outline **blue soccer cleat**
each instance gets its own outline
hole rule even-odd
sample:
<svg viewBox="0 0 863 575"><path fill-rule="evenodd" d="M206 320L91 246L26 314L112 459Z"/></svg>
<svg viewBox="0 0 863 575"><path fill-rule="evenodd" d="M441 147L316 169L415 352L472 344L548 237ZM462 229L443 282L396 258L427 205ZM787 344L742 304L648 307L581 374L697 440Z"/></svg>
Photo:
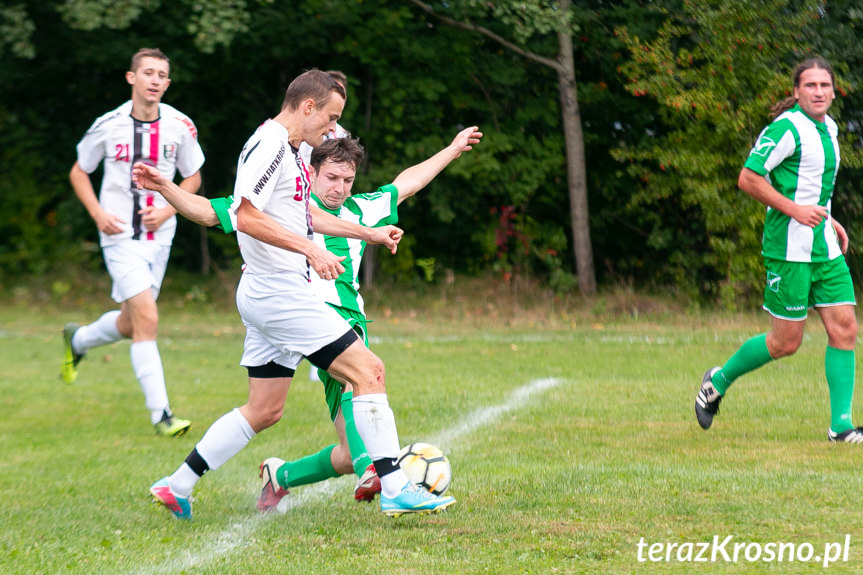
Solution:
<svg viewBox="0 0 863 575"><path fill-rule="evenodd" d="M155 502L163 505L169 509L176 518L181 519L192 519L192 514L190 500L189 498L180 497L171 490L168 483L168 476L156 482L149 488Z"/></svg>
<svg viewBox="0 0 863 575"><path fill-rule="evenodd" d="M426 514L442 512L456 502L455 498L451 496L437 496L409 481L395 497L385 497L382 492L380 502L382 512L391 517L398 517L407 513Z"/></svg>

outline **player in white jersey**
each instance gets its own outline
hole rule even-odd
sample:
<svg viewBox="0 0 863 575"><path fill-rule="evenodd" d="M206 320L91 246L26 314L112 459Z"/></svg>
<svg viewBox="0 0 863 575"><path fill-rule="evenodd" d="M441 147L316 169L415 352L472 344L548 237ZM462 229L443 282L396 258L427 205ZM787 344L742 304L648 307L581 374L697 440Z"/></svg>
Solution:
<svg viewBox="0 0 863 575"><path fill-rule="evenodd" d="M296 366L305 356L354 389L353 403L357 427L382 482L381 510L388 515L438 512L455 503L453 497L439 497L413 485L396 464L399 446L394 416L386 398L384 363L364 346L344 319L314 295L309 286L309 266L323 278L333 279L343 272L341 259L312 242L313 222L321 233L351 237L384 244L394 252L402 231L395 227L363 228L309 207L309 174L298 148L302 141L317 147L341 115L345 100L344 88L324 72L312 69L298 76L287 89L281 112L258 129L241 152L232 208L236 215L238 240L246 266L237 291L237 306L247 330L242 363L249 371L249 402L216 420L176 472L150 486L151 495L179 518L191 518L190 496L196 483L208 470L216 469L241 450L254 435L279 421Z"/></svg>
<svg viewBox="0 0 863 575"><path fill-rule="evenodd" d="M843 256L848 246L848 237L844 229L831 215L831 200L839 164L839 149L836 122L826 114L834 98L834 77L830 65L822 58L811 58L801 63L793 74L793 96L774 107L775 120L761 133L740 174L738 184L741 189L767 207L762 250L766 268L764 308L772 317L772 330L747 340L723 366L706 370L695 403L696 416L702 429L708 429L729 386L739 377L773 360L794 354L802 343L808 308L814 307L823 321L828 337L825 366L831 409L828 439L836 442L863 443L863 429L854 427L851 416L855 374L855 347L857 336L854 290L849 270Z"/></svg>
<svg viewBox="0 0 863 575"><path fill-rule="evenodd" d="M77 145L77 160L69 174L73 189L97 225L106 265L113 281L112 298L121 305L119 310L109 311L89 325L67 324L64 330L64 362L61 372L64 381L71 383L77 379L77 365L89 349L131 337L130 355L133 369L144 393L146 405L157 433L163 436L178 436L188 431L191 422L173 416L169 404L162 364L157 346L158 314L156 302L165 272L176 227L176 210L155 192L138 188L132 182L132 165L140 161L156 167L165 178L172 181L178 171L181 176L180 188L194 195L201 185L200 169L204 162L204 154L197 140L197 130L189 117L161 101L170 83L168 58L158 49L142 49L134 55L126 79L131 86L131 100L97 119ZM90 177L101 163L103 167L102 185L97 199Z"/></svg>
<svg viewBox="0 0 863 575"><path fill-rule="evenodd" d="M398 223L398 205L424 187L451 162L480 141L483 134L472 127L460 131L451 144L427 160L403 171L392 183L367 194L350 195L356 173L364 153L357 140L346 138L326 141L311 153L313 199L319 207L342 220L373 227ZM353 472L359 477L355 494L356 499L370 501L374 496L373 469L366 468L368 459L361 440L355 440L350 432L353 415L350 405L352 391L321 368L317 371L323 384L331 418L336 428L339 444L331 445L316 453L288 462L276 457L267 458L261 465L262 491L258 504L259 510L273 509L290 488L315 482ZM315 233L315 241L332 253L345 258L342 263L346 270L334 280L325 280L312 273L313 290L348 322L368 346L367 321L359 288L358 274L366 243L361 240Z"/></svg>

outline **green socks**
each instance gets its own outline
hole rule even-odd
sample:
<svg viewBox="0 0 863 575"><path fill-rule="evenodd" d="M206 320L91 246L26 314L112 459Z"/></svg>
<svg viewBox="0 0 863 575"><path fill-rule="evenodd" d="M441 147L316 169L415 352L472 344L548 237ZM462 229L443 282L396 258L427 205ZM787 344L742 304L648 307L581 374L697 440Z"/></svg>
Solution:
<svg viewBox="0 0 863 575"><path fill-rule="evenodd" d="M331 453L336 445L331 445L316 453L291 462L287 462L277 470L277 481L281 487L285 488L314 483L339 476L333 468L331 461Z"/></svg>
<svg viewBox="0 0 863 575"><path fill-rule="evenodd" d="M720 394L724 395L728 388L739 377L762 366L772 360L766 344L766 333L753 337L746 341L731 357L722 368L713 375L712 381L714 386Z"/></svg>
<svg viewBox="0 0 863 575"><path fill-rule="evenodd" d="M351 391L345 391L341 397L341 410L345 425L346 436L355 474L360 478L367 467L373 463L367 452L365 446L357 430L354 419L352 400L353 395Z"/></svg>
<svg viewBox="0 0 863 575"><path fill-rule="evenodd" d="M851 350L841 350L828 346L825 355L825 367L826 377L829 389L831 412L831 428L834 433L841 433L853 428L851 413L852 401L855 382L855 352Z"/></svg>
<svg viewBox="0 0 863 575"><path fill-rule="evenodd" d="M855 352L851 350L842 350L828 346L825 355L825 371L830 395L831 417L831 428L834 433L841 433L853 428L851 413L855 379ZM712 380L714 387L723 396L732 383L740 376L754 370L771 361L766 342L766 335L762 334L747 340L719 371L714 374Z"/></svg>
<svg viewBox="0 0 863 575"><path fill-rule="evenodd" d="M339 476L333 468L331 460L331 454L336 445L331 445L316 453L282 465L277 472L277 479L280 486L286 488L314 483ZM355 473L360 478L372 461L366 451L365 446L356 428L353 415L352 392L343 392L340 405L345 424L345 431Z"/></svg>

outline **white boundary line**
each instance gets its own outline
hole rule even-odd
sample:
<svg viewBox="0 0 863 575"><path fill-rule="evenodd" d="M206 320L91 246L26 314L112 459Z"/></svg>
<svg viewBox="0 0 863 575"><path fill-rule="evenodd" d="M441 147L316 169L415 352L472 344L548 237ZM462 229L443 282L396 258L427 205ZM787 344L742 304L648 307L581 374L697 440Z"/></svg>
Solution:
<svg viewBox="0 0 863 575"><path fill-rule="evenodd" d="M254 542L253 536L257 527L267 516L256 513L243 520L234 523L194 552L187 550L182 557L173 558L161 564L138 572L155 574L176 572L195 568L199 568ZM535 396L560 385L566 381L558 378L546 378L532 381L512 391L504 403L494 406L475 409L450 428L442 431L427 441L448 451L450 445L481 427L499 420L502 415L525 406ZM283 514L301 506L326 499L347 483L353 483L353 475L348 475L337 479L306 486L282 500L277 508Z"/></svg>

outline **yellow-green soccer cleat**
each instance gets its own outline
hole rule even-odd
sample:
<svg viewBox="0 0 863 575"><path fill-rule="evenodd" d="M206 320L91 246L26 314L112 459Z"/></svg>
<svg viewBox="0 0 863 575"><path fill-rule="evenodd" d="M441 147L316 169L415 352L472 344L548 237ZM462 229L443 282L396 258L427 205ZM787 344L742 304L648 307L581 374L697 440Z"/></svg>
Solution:
<svg viewBox="0 0 863 575"><path fill-rule="evenodd" d="M178 418L167 413L166 412L161 421L160 421L154 425L157 436L158 435L166 437L178 437L186 433L189 429L191 425L191 421Z"/></svg>
<svg viewBox="0 0 863 575"><path fill-rule="evenodd" d="M73 351L72 344L72 339L74 334L81 326L76 323L67 323L64 327L63 331L64 349L64 362L61 368L61 376L64 382L68 384L74 383L77 380L78 372L77 366L85 354L78 354Z"/></svg>

